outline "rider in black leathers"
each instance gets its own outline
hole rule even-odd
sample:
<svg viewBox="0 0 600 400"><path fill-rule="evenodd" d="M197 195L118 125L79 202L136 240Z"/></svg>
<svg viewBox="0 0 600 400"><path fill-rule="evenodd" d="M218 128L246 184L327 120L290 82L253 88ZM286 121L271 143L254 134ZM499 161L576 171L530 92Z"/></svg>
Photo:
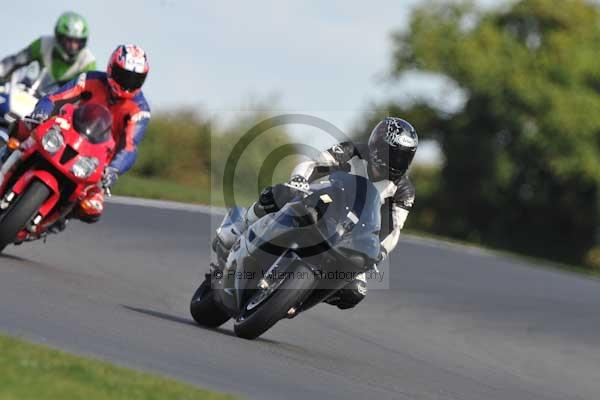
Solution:
<svg viewBox="0 0 600 400"><path fill-rule="evenodd" d="M317 159L300 163L292 172L292 177L287 186L281 184L268 187L263 190L258 201L248 209L245 217L246 227L268 213L278 211L291 197L289 185L301 189L308 189L308 183L331 172L341 170L370 179L380 193L382 204L381 212L382 220L380 235L381 245L380 261L386 258L398 243L400 232L412 207L416 190L406 174L414 156L418 145L418 136L411 124L400 118L387 117L378 123L373 130L367 144L357 144L350 142L342 142L321 153ZM366 275L361 273L355 280L325 301L330 304L335 305L342 309L352 308L365 298L367 292ZM219 235L213 245L217 253L226 254L236 238Z"/></svg>

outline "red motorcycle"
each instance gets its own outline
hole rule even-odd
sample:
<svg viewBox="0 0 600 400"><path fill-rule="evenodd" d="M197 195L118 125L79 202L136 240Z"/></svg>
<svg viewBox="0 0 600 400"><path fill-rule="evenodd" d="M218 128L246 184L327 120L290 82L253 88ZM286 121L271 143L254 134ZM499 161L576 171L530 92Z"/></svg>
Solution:
<svg viewBox="0 0 600 400"><path fill-rule="evenodd" d="M25 241L37 240L45 237L56 223L63 221L79 207L85 211L97 206L85 198L93 190L101 190L101 182L103 171L110 161L115 149L115 143L111 135L112 115L105 106L91 103L78 107L68 104L63 107L58 115L48 119L34 129L28 139L20 143L15 139L11 139L8 145L13 151L0 170L0 252L11 243L19 244Z"/></svg>

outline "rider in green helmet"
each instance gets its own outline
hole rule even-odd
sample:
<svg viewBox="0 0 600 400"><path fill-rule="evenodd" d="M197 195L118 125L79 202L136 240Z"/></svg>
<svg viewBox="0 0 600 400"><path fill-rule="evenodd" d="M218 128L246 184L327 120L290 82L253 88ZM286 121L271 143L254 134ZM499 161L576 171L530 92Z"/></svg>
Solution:
<svg viewBox="0 0 600 400"><path fill-rule="evenodd" d="M96 69L96 61L94 56L86 46L89 33L89 28L85 19L79 14L72 12L65 12L59 18L55 26L54 36L43 36L37 39L26 48L15 54L7 57L0 61L0 80L6 80L14 70L35 61L39 63L41 68L45 68L53 83L60 85L74 78L80 73Z"/></svg>

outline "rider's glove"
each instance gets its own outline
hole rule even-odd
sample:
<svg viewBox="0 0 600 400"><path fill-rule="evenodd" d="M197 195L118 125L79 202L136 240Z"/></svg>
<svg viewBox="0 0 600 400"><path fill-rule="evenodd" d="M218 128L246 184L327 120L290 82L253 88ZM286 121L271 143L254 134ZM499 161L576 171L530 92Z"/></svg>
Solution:
<svg viewBox="0 0 600 400"><path fill-rule="evenodd" d="M118 171L116 168L110 167L106 167L102 178L102 187L106 189L112 187L116 182L118 178Z"/></svg>
<svg viewBox="0 0 600 400"><path fill-rule="evenodd" d="M284 205L294 197L294 191L289 186L282 184L276 184L276 185L267 187L261 192L258 203L265 213L270 213L279 211Z"/></svg>
<svg viewBox="0 0 600 400"><path fill-rule="evenodd" d="M44 101L42 98L36 105L32 113L27 117L33 120L40 122L40 123L46 120L51 116L53 109L53 104L49 101ZM36 123L26 122L26 126L30 131L35 127Z"/></svg>
<svg viewBox="0 0 600 400"><path fill-rule="evenodd" d="M259 197L259 201L258 202L265 213L270 213L278 211L279 209L275 199L274 186L268 186L262 191Z"/></svg>
<svg viewBox="0 0 600 400"><path fill-rule="evenodd" d="M36 120L40 122L44 121L50 117L53 110L53 105L49 102L39 101L35 108L29 117Z"/></svg>
<svg viewBox="0 0 600 400"><path fill-rule="evenodd" d="M387 258L387 252L386 250L382 248L380 251L377 262L376 264L378 265Z"/></svg>
<svg viewBox="0 0 600 400"><path fill-rule="evenodd" d="M303 191L308 191L310 187L309 188L309 183L307 179L303 176L299 175L294 175L287 184L294 188Z"/></svg>

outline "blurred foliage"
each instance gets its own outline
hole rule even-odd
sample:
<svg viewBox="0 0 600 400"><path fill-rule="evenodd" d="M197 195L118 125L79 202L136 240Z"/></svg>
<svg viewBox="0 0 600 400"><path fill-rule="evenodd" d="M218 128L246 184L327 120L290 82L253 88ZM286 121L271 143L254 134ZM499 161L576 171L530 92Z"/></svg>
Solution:
<svg viewBox="0 0 600 400"><path fill-rule="evenodd" d="M378 107L390 114L404 117L414 123L422 138L431 138L440 142L446 161L437 177L433 171L412 171L417 188L416 215L410 225L440 234L563 261L600 267L600 253L596 245L599 222L600 146L600 9L597 4L580 0L520 0L492 10L479 10L474 2L428 2L413 10L408 29L394 34L393 77L398 78L411 71L439 74L453 81L464 94L467 101L459 111L448 114L425 102L409 104L390 103ZM364 132L382 115L375 115L365 121Z"/></svg>
<svg viewBox="0 0 600 400"><path fill-rule="evenodd" d="M210 145L211 123L209 118L190 109L184 109L173 112L164 112L154 113L142 145L139 148L138 158L133 172L141 176L148 177L166 178L176 181L187 183L196 183L207 186L210 181Z"/></svg>
<svg viewBox="0 0 600 400"><path fill-rule="evenodd" d="M124 177L122 184L117 186L117 193L127 194L140 193L156 198L168 198L190 201L201 199L217 205L223 205L223 180L225 166L235 145L252 127L268 118L268 115L260 112L249 112L231 117L232 121L228 126L223 126L220 119L189 109L154 113L143 142L139 149L137 162L130 175ZM268 155L280 146L291 143L291 139L284 128L274 128L267 131L243 149L235 170L234 191L236 201L246 205L258 196L258 174ZM278 162L272 181L278 182L287 180L295 162L294 158L288 157ZM157 184L147 187L148 179L141 180L134 177L151 179ZM169 193L172 189L183 193Z"/></svg>

